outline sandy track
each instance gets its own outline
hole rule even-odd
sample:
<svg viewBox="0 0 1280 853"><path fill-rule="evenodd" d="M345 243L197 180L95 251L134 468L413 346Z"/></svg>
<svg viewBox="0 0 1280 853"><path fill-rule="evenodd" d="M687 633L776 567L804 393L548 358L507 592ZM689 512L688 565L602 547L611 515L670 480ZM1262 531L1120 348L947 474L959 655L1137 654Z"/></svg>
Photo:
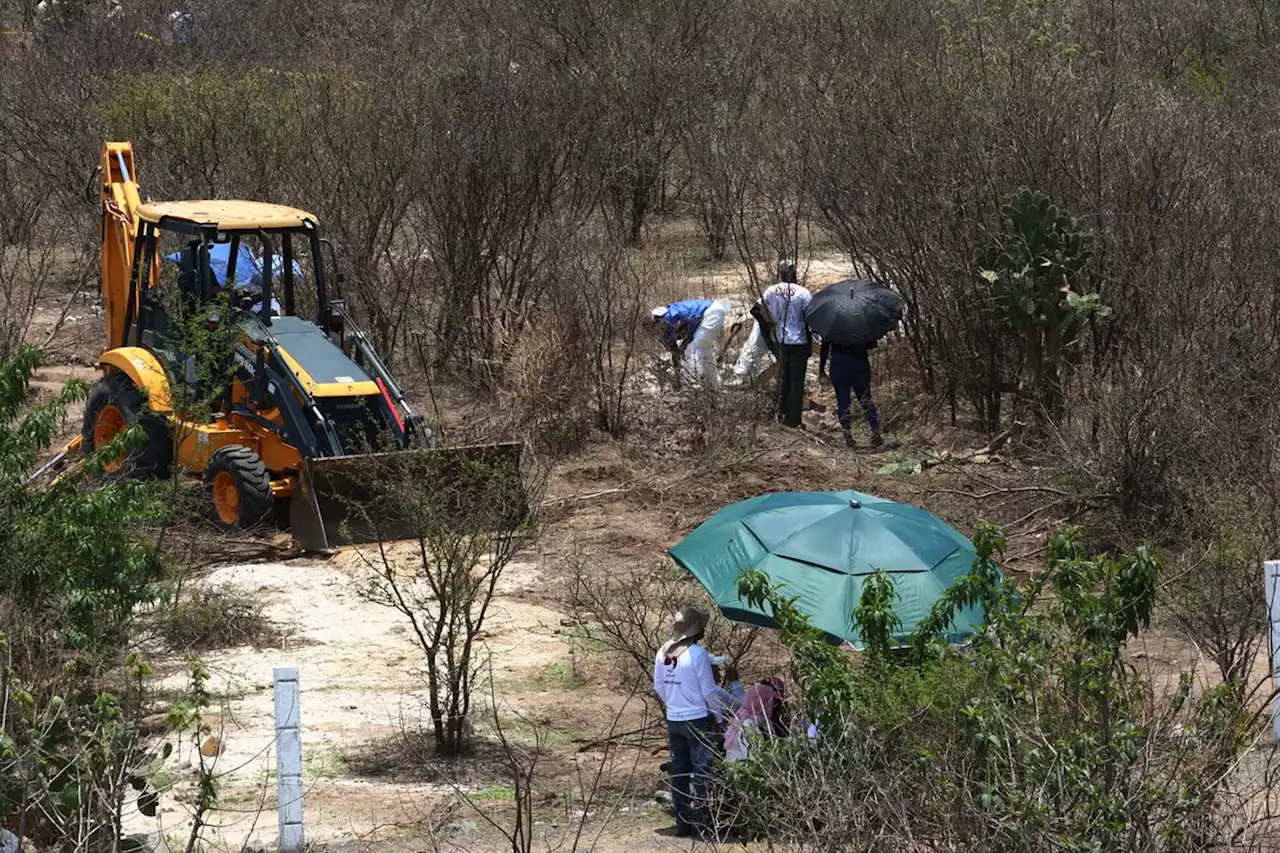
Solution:
<svg viewBox="0 0 1280 853"><path fill-rule="evenodd" d="M301 681L306 827L311 841L330 842L369 838L377 827L406 826L422 819L443 796L454 791L454 781L407 781L397 777L395 753L405 734L428 724L415 671L421 657L397 612L365 601L359 594L365 570L355 553L346 552L327 562L304 560L218 567L203 581L211 587L233 589L261 601L265 614L288 633L281 649L240 648L209 653L203 658L211 674L210 689L224 697L222 707L210 721L225 750L213 763L222 787L220 807L205 835L211 844L237 849L254 838L271 844L276 833L272 676L274 667L298 666ZM541 582L536 566L524 562L509 566L485 627L484 647L492 657L495 682L500 685L503 705L545 720L549 704L537 686L541 676L567 654L568 646L555 634L561 615L521 597ZM190 827L189 798L197 755L189 746L174 756L181 781L163 801L157 821L136 815L129 819L130 830L184 838ZM188 678L180 660L163 663L160 690L171 695L183 690ZM503 683L532 684L532 690L502 691ZM361 767L378 767L380 778L361 778ZM473 790L481 786L465 776L456 783Z"/></svg>

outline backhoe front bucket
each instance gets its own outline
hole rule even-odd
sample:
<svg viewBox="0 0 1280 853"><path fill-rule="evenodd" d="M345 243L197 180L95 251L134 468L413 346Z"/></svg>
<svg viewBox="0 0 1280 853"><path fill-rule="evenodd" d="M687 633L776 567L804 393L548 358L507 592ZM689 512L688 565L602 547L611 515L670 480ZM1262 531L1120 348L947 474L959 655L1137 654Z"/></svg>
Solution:
<svg viewBox="0 0 1280 853"><path fill-rule="evenodd" d="M471 532L513 529L526 517L528 507L521 477L521 443L506 443L472 447L402 451L305 460L290 502L290 525L293 537L304 551L326 551L341 545L391 541L438 535L445 532Z"/></svg>

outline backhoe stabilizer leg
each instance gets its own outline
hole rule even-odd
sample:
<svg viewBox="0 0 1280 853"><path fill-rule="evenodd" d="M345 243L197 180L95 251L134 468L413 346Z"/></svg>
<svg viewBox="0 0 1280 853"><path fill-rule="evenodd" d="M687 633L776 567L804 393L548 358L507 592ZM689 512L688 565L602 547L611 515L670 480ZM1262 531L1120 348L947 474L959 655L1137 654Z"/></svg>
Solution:
<svg viewBox="0 0 1280 853"><path fill-rule="evenodd" d="M78 456L82 443L82 436L77 436L51 459L29 476L26 482L30 485L46 473L53 472L59 472L57 476L52 479L51 484L56 482L69 471L61 470L69 465L69 460L74 459L79 462Z"/></svg>

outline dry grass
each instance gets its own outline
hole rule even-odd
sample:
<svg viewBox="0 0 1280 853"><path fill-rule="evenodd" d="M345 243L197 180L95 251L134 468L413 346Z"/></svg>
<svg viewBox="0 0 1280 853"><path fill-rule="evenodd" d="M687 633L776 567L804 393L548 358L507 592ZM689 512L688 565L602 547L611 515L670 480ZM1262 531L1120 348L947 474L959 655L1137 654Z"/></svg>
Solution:
<svg viewBox="0 0 1280 853"><path fill-rule="evenodd" d="M199 652L247 646L260 649L280 647L287 635L285 631L265 616L262 605L248 594L234 588L212 588L198 587L177 600L161 617L159 632L167 644L176 649Z"/></svg>

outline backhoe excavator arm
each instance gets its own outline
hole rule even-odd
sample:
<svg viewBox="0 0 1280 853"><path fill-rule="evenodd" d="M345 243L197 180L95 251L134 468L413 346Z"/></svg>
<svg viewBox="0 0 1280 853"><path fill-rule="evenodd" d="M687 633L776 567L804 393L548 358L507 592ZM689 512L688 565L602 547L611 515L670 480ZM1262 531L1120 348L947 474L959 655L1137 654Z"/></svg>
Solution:
<svg viewBox="0 0 1280 853"><path fill-rule="evenodd" d="M134 247L139 228L137 210L141 203L135 178L132 144L128 142L105 142L102 150L101 179L102 229L100 239L101 265L101 291L106 328L106 352L125 345L127 335ZM54 483L64 474L66 466L77 457L82 445L82 437L78 435L28 478L28 485L47 473L52 473Z"/></svg>
<svg viewBox="0 0 1280 853"><path fill-rule="evenodd" d="M136 311L138 295L130 299L135 242L139 227L137 211L141 204L135 172L132 145L128 142L106 142L103 147L101 172L102 186L101 286L107 334L106 350L125 346L131 308ZM150 281L154 281L158 274L158 261L153 259Z"/></svg>

